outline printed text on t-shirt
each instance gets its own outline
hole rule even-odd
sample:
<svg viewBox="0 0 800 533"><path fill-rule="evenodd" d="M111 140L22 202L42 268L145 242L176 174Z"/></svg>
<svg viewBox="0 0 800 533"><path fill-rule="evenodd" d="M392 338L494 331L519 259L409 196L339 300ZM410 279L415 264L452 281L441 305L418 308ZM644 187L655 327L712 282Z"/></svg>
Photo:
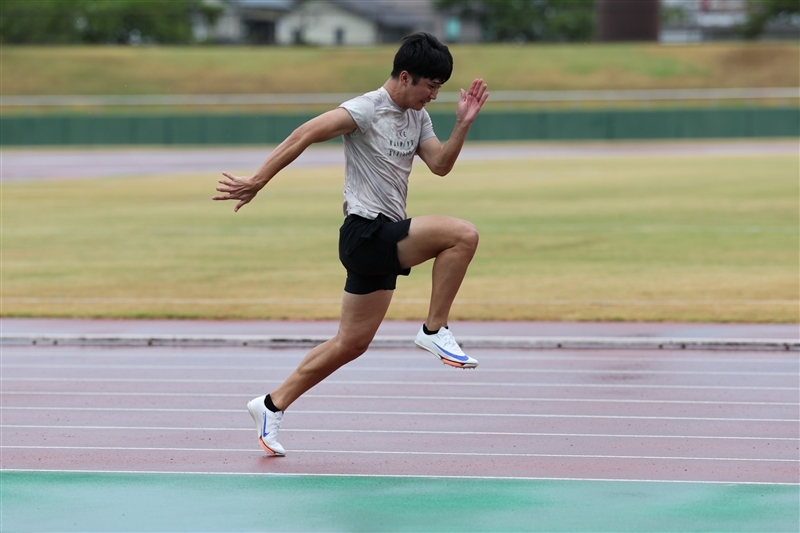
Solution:
<svg viewBox="0 0 800 533"><path fill-rule="evenodd" d="M389 140L388 156L393 157L398 156L402 157L414 154L416 150L416 142L407 138L407 132L404 131L395 133L395 140Z"/></svg>

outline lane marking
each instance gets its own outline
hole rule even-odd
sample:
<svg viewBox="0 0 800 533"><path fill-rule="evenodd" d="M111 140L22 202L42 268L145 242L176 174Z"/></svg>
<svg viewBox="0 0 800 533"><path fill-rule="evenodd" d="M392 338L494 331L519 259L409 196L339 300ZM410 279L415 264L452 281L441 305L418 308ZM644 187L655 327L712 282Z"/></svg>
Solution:
<svg viewBox="0 0 800 533"><path fill-rule="evenodd" d="M544 454L522 453L474 452L449 452L374 450L291 450L291 453L326 454L359 455L402 455L425 456L464 456L549 458L608 459L643 460L659 460L670 461L674 460L709 461L800 463L800 459L741 458L721 457L644 456L608 455L578 454ZM103 446L27 446L1 445L0 449L83 451L155 451L178 452L245 453L253 454L262 452L255 449L223 448L187 448L165 447L125 447Z"/></svg>
<svg viewBox="0 0 800 533"><path fill-rule="evenodd" d="M599 355L584 356L567 354L550 356L537 354L521 348L503 348L500 353L490 349L480 348L473 350L477 353L490 352L493 360L570 361L641 362L672 362L706 363L787 364L800 367L800 360L793 354L780 358L747 358L748 352L743 352L741 357L673 357L666 355L659 357L642 357L632 350L629 356L610 357ZM34 357L49 358L65 358L70 357L111 359L116 357L125 358L191 359L195 361L198 357L195 351L213 351L218 354L220 347L198 346L191 347L192 353L173 353L165 354L149 347L117 347L111 352L107 347L87 346L72 352L74 347L43 345L32 346L22 345L6 345L4 358L15 357L28 359ZM291 359L296 362L309 351L304 347L269 347L271 359ZM264 360L263 347L242 347L235 351L235 355L225 354L225 359L243 359ZM370 360L370 356L382 359L412 360L408 355L396 355L394 350L373 349L373 354L363 356L351 365ZM14 354L17 349L35 353ZM257 354L242 354L248 350L253 351L259 350ZM200 357L218 358L218 355L205 355ZM422 358L417 356L412 362L421 362ZM794 342L790 339L777 339L778 341ZM44 353L46 348L54 348L48 353ZM167 348L166 352L174 352L174 348ZM518 354L510 354L506 352L527 352ZM374 351L381 351L381 355L375 355ZM723 352L730 356L732 352ZM291 354L285 352L297 352ZM562 350L551 350L557 352Z"/></svg>
<svg viewBox="0 0 800 533"><path fill-rule="evenodd" d="M776 376L797 378L797 372L729 371L673 371L651 370L603 369L563 369L511 368L507 369L491 368L481 368L482 372L491 373L508 373L517 374L521 373L544 374L599 374L622 375L672 375L723 376ZM296 366L275 366L256 368L252 366L200 365L119 365L102 364L98 365L84 364L2 364L3 369L39 369L112 370L154 370L158 371L173 370L183 371L187 370L240 371L275 371L290 372L294 370ZM382 366L378 367L348 366L343 371L368 372L430 372L432 368L412 367L392 367Z"/></svg>
<svg viewBox="0 0 800 533"><path fill-rule="evenodd" d="M557 437L592 438L679 439L739 440L770 441L785 441L800 442L800 437L768 437L680 435L649 435L558 433L536 432L449 431L401 430L381 430L371 429L367 430L347 429L289 429L283 428L281 433L344 433L367 434L401 434L477 436L487 435L492 436ZM151 431L167 431L204 432L208 431L221 432L252 432L252 428L225 428L203 427L127 426L100 426L40 425L26 425L2 424L0 428L17 429L55 429L78 430L109 430L132 431L138 430Z"/></svg>
<svg viewBox="0 0 800 533"><path fill-rule="evenodd" d="M310 393L302 395L302 399L343 399L350 400L367 399L390 400L398 401L403 400L469 401L550 402L587 403L599 404L603 403L664 404L734 405L751 406L800 406L800 402L756 402L734 401L700 400L657 400L635 399L581 398L521 397L486 397L464 396L413 396L391 395L358 395L316 394ZM0 398L4 395L40 396L45 395L71 396L152 397L158 396L167 397L190 397L195 398L199 396L244 399L250 397L240 393L215 393L197 392L185 393L163 392L114 392L92 391L48 391L0 391Z"/></svg>
<svg viewBox="0 0 800 533"><path fill-rule="evenodd" d="M559 414L507 413L444 412L403 412L369 411L319 410L292 410L290 414L319 415L352 415L404 416L445 416L530 418L579 418L602 419L663 420L703 421L769 422L776 423L784 422L800 424L800 420L796 419L708 417L661 417L617 415L581 415ZM22 411L119 412L166 412L189 413L241 413L241 409L202 409L180 408L145 408L101 407L77 407L7 406L1 406L0 410L11 411Z"/></svg>
<svg viewBox="0 0 800 533"><path fill-rule="evenodd" d="M800 339L788 341L769 339L692 338L640 337L564 337L470 336L458 336L462 343L471 348L509 349L514 348L537 349L619 349L683 350L762 351L800 351ZM180 347L211 346L235 348L248 346L275 347L318 345L330 339L330 335L208 335L193 334L186 336L155 334L148 335L134 334L35 334L0 334L2 344L25 345L123 346ZM372 340L370 346L375 348L409 349L409 337L400 335L379 335Z"/></svg>
<svg viewBox="0 0 800 533"><path fill-rule="evenodd" d="M110 475L122 474L139 475L156 475L227 476L282 477L324 477L347 478L387 478L410 479L449 479L539 481L574 481L634 483L659 483L702 484L738 486L743 485L800 487L800 483L749 481L686 480L648 479L540 477L512 476L477 476L393 474L347 474L325 473L284 473L262 472L242 472L222 471L218 472L196 471L115 470L59 469L16 469L0 468L0 472L17 473L70 473Z"/></svg>
<svg viewBox="0 0 800 533"><path fill-rule="evenodd" d="M4 302L23 304L96 304L100 303L111 304L129 304L222 305L227 304L246 305L289 304L327 304L340 305L342 300L334 298L169 298L147 297L93 297L89 298L71 297L3 297ZM748 306L798 306L800 299L733 299L701 300L662 300L564 299L535 300L525 299L480 299L460 298L459 302L465 304L490 305L535 305L624 306L650 307L661 306L735 305ZM421 298L407 298L399 297L392 300L400 304L428 304L429 300ZM797 232L797 228L792 226L782 226L777 229L770 228L771 232L792 234ZM740 233L757 233L753 226ZM723 231L723 233L736 233L736 231ZM728 227L738 229L740 227Z"/></svg>
<svg viewBox="0 0 800 533"><path fill-rule="evenodd" d="M450 386L483 387L548 387L571 388L622 388L675 389L702 390L742 390L765 391L788 391L797 392L799 387L749 386L687 385L618 384L553 383L528 382L524 383L493 382L401 381L355 380L333 380L325 380L325 384L338 385L361 385L400 386L404 387L413 386L433 386L437 387ZM4 375L0 377L0 382L63 382L76 383L80 382L123 383L164 383L173 384L177 383L232 384L253 384L261 386L266 383L282 383L282 380L259 379L233 379L139 378L89 378L85 377L65 378L54 378L8 377Z"/></svg>

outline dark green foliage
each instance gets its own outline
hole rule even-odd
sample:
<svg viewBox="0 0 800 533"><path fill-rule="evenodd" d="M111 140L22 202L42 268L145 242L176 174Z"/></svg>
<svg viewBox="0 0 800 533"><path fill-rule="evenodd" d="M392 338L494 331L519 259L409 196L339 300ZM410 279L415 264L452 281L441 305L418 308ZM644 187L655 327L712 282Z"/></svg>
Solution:
<svg viewBox="0 0 800 533"><path fill-rule="evenodd" d="M748 19L741 28L742 34L748 38L756 38L762 34L766 28L767 24L771 21L786 19L796 14L800 14L800 0L748 0Z"/></svg>
<svg viewBox="0 0 800 533"><path fill-rule="evenodd" d="M221 13L218 8L205 5L199 0L3 0L0 4L0 42L14 44L54 44L107 43L136 44L141 43L184 44L193 42L192 17L204 17L208 21L213 21Z"/></svg>
<svg viewBox="0 0 800 533"><path fill-rule="evenodd" d="M435 4L440 10L453 11L466 19L479 20L487 41L547 41L552 42L593 40L595 20L594 0L489 0L485 1L459 0L435 0Z"/></svg>

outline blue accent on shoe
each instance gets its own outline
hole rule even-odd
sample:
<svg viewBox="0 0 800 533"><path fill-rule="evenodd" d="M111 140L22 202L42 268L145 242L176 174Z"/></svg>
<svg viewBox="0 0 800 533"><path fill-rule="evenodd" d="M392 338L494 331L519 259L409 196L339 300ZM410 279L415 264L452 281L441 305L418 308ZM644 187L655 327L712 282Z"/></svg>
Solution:
<svg viewBox="0 0 800 533"><path fill-rule="evenodd" d="M263 419L262 434L262 438L267 436L269 433L267 430L267 412L263 413Z"/></svg>
<svg viewBox="0 0 800 533"><path fill-rule="evenodd" d="M459 361L463 362L467 362L469 359L469 357L465 355L461 356L461 355L454 354L444 349L440 346L434 342L432 342L435 346L445 354Z"/></svg>

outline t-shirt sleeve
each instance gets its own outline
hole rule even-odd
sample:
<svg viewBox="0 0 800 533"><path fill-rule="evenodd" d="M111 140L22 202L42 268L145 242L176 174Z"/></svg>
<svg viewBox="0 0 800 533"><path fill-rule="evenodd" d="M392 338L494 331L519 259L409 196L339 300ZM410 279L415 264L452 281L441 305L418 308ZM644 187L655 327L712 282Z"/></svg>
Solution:
<svg viewBox="0 0 800 533"><path fill-rule="evenodd" d="M429 115L427 110L422 110L423 113L420 131L419 144L421 144L426 140L432 137L436 136L432 126L432 122Z"/></svg>
<svg viewBox="0 0 800 533"><path fill-rule="evenodd" d="M348 111L355 122L357 126L358 134L364 134L372 125L375 112L375 106L373 101L363 95L342 103L339 107L343 108Z"/></svg>

